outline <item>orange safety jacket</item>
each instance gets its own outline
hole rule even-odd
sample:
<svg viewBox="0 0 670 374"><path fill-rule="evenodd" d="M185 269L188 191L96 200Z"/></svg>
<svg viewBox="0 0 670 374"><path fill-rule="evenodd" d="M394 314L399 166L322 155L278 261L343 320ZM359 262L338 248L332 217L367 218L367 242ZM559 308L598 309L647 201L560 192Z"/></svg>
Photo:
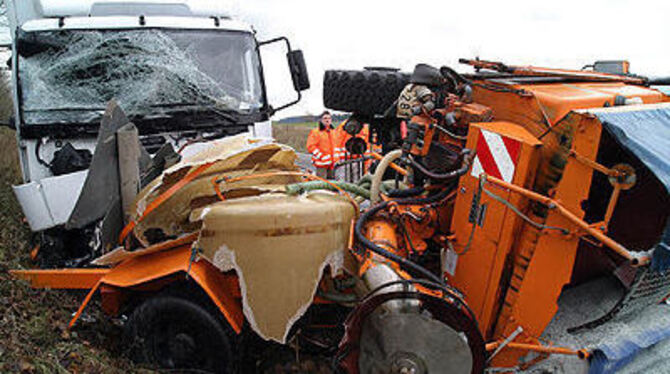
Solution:
<svg viewBox="0 0 670 374"><path fill-rule="evenodd" d="M333 127L322 130L319 128L312 129L309 134L306 147L312 156L312 162L316 168L333 168L335 160L334 152L336 143L336 137L335 132L332 128Z"/></svg>

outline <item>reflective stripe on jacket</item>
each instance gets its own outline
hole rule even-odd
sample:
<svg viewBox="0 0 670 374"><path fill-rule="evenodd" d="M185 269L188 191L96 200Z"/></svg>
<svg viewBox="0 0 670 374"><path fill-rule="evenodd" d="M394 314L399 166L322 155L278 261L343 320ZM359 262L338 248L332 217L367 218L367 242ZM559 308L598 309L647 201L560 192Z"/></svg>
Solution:
<svg viewBox="0 0 670 374"><path fill-rule="evenodd" d="M312 155L312 161L314 165L319 168L332 168L335 161L335 157L334 153L336 141L334 131L335 130L329 129L320 130L318 127L310 131L307 141L307 149Z"/></svg>

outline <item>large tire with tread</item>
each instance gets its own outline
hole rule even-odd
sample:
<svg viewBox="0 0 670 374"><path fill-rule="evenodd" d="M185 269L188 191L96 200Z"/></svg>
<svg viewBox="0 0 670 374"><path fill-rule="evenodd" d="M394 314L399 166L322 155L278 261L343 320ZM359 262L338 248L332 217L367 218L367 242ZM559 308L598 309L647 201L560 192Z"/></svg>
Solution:
<svg viewBox="0 0 670 374"><path fill-rule="evenodd" d="M336 70L326 70L324 77L323 98L325 108L365 115L382 115L395 102L402 90L409 82L410 74L388 69L381 69L371 68L363 71Z"/></svg>
<svg viewBox="0 0 670 374"><path fill-rule="evenodd" d="M126 328L126 346L133 360L169 370L179 370L228 374L233 372L231 338L232 330L206 308L198 303L183 297L168 295L159 295L147 300L136 308L130 316Z"/></svg>

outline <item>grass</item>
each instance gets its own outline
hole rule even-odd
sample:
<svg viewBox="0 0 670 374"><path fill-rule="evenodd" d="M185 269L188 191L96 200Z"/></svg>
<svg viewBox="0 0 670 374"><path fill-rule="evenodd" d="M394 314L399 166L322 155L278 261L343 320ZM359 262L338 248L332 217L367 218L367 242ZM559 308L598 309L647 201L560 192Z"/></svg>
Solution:
<svg viewBox="0 0 670 374"><path fill-rule="evenodd" d="M24 282L13 279L7 272L11 269L30 267L29 246L30 233L10 186L21 182L14 132L5 128L0 128L0 323L0 373L107 373L148 372L134 366L120 354L120 328L100 312L99 305L92 303L86 310L87 316L69 333L66 328L72 313L77 309L83 298L83 293L51 290L33 290Z"/></svg>
<svg viewBox="0 0 670 374"><path fill-rule="evenodd" d="M316 123L305 123L285 124L273 123L273 137L280 143L288 145L294 148L298 152L306 153L306 142L310 131L316 127Z"/></svg>

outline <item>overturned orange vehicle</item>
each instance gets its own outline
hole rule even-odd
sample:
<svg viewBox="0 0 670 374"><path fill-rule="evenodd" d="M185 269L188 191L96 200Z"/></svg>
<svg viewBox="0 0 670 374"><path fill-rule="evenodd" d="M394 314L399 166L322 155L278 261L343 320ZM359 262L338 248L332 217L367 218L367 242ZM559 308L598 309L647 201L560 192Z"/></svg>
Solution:
<svg viewBox="0 0 670 374"><path fill-rule="evenodd" d="M144 188L126 210L126 223L115 244L86 268L14 271L37 287L90 289L72 325L90 300L99 292L105 312L128 315L128 348L132 355L166 368L193 368L217 372L278 372L419 373L478 373L490 370L509 372L524 370L612 372L635 360L636 353L662 345L670 336L669 308L665 302L670 290L670 175L670 97L649 86L655 82L628 73L626 64L577 71L515 66L477 60L462 60L477 69L476 74L460 74L448 67L436 68L421 63L411 75L391 70L327 71L324 79L324 102L329 108L349 112L359 123L368 123L383 147L370 173L353 182L322 180L296 167L294 150L269 141L240 136L200 144Z"/></svg>

